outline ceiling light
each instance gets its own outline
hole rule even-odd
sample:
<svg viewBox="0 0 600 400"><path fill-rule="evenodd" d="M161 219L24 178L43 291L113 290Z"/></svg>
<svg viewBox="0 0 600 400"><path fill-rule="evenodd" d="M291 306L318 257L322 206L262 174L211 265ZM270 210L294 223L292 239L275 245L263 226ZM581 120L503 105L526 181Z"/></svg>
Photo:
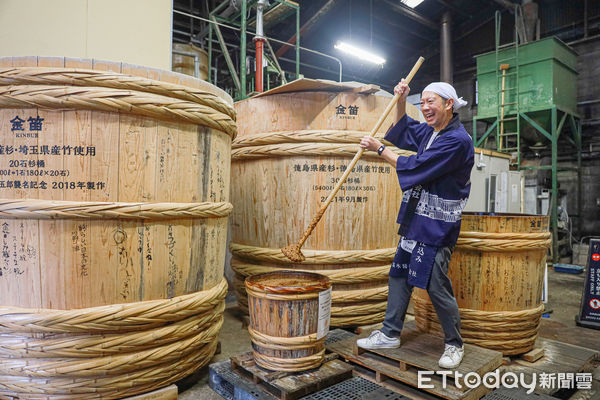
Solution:
<svg viewBox="0 0 600 400"><path fill-rule="evenodd" d="M401 0L402 3L411 8L414 8L423 2L425 0Z"/></svg>
<svg viewBox="0 0 600 400"><path fill-rule="evenodd" d="M350 54L363 60L371 62L377 64L381 64L385 63L385 59L381 57L364 50L358 48L349 44L342 42L338 42L334 47L340 50Z"/></svg>

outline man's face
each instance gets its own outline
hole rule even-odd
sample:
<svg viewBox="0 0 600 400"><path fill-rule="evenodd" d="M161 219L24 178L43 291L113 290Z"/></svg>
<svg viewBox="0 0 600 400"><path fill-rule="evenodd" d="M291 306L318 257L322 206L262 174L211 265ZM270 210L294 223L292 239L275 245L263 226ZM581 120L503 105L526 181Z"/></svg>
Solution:
<svg viewBox="0 0 600 400"><path fill-rule="evenodd" d="M424 91L422 95L420 104L422 112L428 125L434 128L439 127L444 124L447 114L452 112L453 99L446 100L442 99L438 94L428 91Z"/></svg>

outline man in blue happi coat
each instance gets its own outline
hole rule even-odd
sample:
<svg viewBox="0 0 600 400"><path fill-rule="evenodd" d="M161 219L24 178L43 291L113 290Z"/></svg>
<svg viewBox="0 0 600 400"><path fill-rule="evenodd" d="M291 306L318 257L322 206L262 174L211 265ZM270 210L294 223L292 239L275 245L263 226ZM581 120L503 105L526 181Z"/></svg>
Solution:
<svg viewBox="0 0 600 400"><path fill-rule="evenodd" d="M397 155L375 138L366 135L360 142L361 147L378 153L386 161L396 168L399 183L403 193L402 203L397 220L401 237L395 257L390 270L388 302L383 328L372 332L368 338L358 339L358 346L369 349L382 348L395 348L400 346L400 336L408 303L414 286L427 290L445 334L445 350L439 361L440 367L448 369L458 367L464 354L463 343L460 333L460 315L448 273L449 261L460 231L462 211L467 202L470 190L470 176L474 161L474 150L472 140L454 111L468 103L457 96L455 89L447 83L437 82L428 85L422 92L421 107L426 123L419 123L406 115L406 100L410 89L403 79L393 91L400 96L395 117L395 123L384 138L399 148L415 151L416 155L405 157Z"/></svg>

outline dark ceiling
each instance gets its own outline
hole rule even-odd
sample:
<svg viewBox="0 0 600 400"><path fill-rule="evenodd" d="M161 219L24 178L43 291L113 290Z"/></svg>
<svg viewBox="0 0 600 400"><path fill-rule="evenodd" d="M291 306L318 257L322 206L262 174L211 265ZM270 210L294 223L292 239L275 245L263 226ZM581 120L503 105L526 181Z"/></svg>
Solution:
<svg viewBox="0 0 600 400"><path fill-rule="evenodd" d="M510 41L514 25L514 18L509 7L510 0L425 0L413 10L401 4L400 0L300 0L300 26L312 19L312 24L301 33L301 46L337 57L343 62L343 80L354 80L378 84L389 90L399 78L405 75L418 57L422 55L427 59L420 74L434 80L439 74L440 19L445 12L449 12L452 20L453 62L454 74L473 73L474 63L473 56L494 49L494 13L501 10L503 25L503 38ZM536 0L539 6L540 30L542 37L555 34L567 41L583 35L584 1L558 0ZM301 50L301 73L308 77L338 80L338 66L336 61ZM205 22L174 13L173 24L175 41L186 42L190 40L190 33L198 46L207 47L207 31ZM385 58L386 62L382 67L361 61L334 49L334 44L340 39L369 49ZM267 26L264 33L269 37L285 42L295 34L295 14L291 14ZM207 18L208 10L212 10L222 1L210 0L174 0L174 9ZM592 33L597 32L600 19L600 2L592 0L588 2L588 30ZM239 52L240 36L239 32L222 27L223 34L235 61ZM291 47L279 61L286 71L295 71L294 63L285 60L295 59L295 51ZM248 55L253 56L252 36L248 35ZM317 18L313 18L325 5L327 10ZM277 52L281 45L273 42L273 48ZM250 11L251 19L256 14L253 7Z"/></svg>

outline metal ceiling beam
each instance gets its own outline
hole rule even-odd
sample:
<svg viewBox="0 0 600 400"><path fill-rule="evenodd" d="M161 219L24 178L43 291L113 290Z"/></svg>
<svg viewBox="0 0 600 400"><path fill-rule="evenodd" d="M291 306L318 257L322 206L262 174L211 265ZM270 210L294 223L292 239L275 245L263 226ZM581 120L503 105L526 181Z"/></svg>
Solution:
<svg viewBox="0 0 600 400"><path fill-rule="evenodd" d="M449 1L443 0L435 0L450 10L459 14L466 17L470 18L473 16L468 13L450 3Z"/></svg>
<svg viewBox="0 0 600 400"><path fill-rule="evenodd" d="M420 34L409 28L405 26L391 21L387 18L374 14L374 18L384 23L385 24L397 29L402 32L410 35L414 37L417 37L423 40L430 41L438 41L438 36L427 36Z"/></svg>
<svg viewBox="0 0 600 400"><path fill-rule="evenodd" d="M306 34L316 24L319 19L332 9L335 4L338 0L328 0L312 17L301 26L300 31L300 35ZM284 45L279 48L276 53L276 56L279 57L283 56L287 51L293 47L296 41L296 35L294 35L287 41L290 45Z"/></svg>
<svg viewBox="0 0 600 400"><path fill-rule="evenodd" d="M439 31L439 24L423 16L415 11L411 8L406 6L401 3L397 3L389 0L384 0L384 3L388 5L392 10L398 13L408 17L433 30Z"/></svg>
<svg viewBox="0 0 600 400"><path fill-rule="evenodd" d="M493 0L497 3L501 5L505 8L512 12L514 12L515 3L509 0Z"/></svg>

